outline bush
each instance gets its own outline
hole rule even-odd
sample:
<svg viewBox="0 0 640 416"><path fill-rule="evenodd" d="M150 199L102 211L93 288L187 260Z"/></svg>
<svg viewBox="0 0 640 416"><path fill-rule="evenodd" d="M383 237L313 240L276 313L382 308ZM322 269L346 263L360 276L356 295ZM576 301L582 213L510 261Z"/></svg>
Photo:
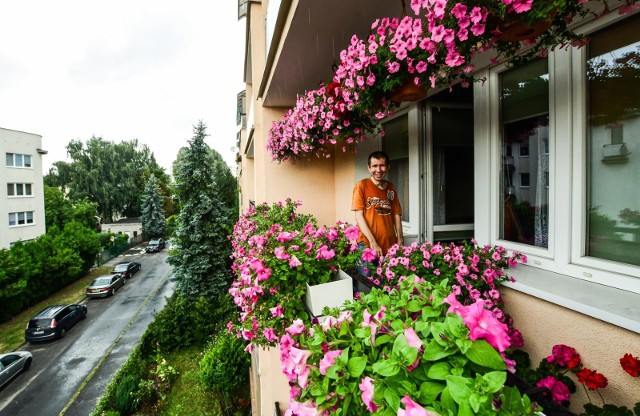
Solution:
<svg viewBox="0 0 640 416"><path fill-rule="evenodd" d="M230 393L239 387L244 387L248 385L250 362L250 355L246 353L245 349L246 343L228 332L223 332L216 337L205 352L203 357L200 362L200 376L203 383L207 388L219 391L223 393Z"/></svg>
<svg viewBox="0 0 640 416"><path fill-rule="evenodd" d="M115 393L115 407L120 414L125 416L133 414L136 410L137 406L137 402L136 397L140 380L136 377L132 375L125 375L117 385Z"/></svg>
<svg viewBox="0 0 640 416"><path fill-rule="evenodd" d="M234 310L232 299L227 295L222 295L218 298L210 299L203 297L191 300L176 292L169 300L164 309L158 313L143 335L140 346L143 357L149 357L159 350L163 352L169 352L181 347L204 344L210 339L211 335L219 331L224 323L228 322Z"/></svg>

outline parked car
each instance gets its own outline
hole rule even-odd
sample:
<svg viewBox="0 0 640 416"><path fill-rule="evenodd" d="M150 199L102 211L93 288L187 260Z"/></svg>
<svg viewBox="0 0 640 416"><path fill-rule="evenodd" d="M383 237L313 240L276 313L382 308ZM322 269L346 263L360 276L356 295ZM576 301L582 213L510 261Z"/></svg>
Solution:
<svg viewBox="0 0 640 416"><path fill-rule="evenodd" d="M32 354L27 351L17 351L10 353L0 354L0 389L11 380L22 372L26 371L30 368L32 361Z"/></svg>
<svg viewBox="0 0 640 416"><path fill-rule="evenodd" d="M159 252L165 247L165 243L164 239L160 238L156 239L151 239L148 243L146 248L146 252Z"/></svg>
<svg viewBox="0 0 640 416"><path fill-rule="evenodd" d="M37 313L34 317L30 319L25 329L25 337L26 341L31 342L61 338L65 336L67 331L74 326L77 322L86 318L87 312L87 308L85 305L73 304L58 305L50 306Z"/></svg>
<svg viewBox="0 0 640 416"><path fill-rule="evenodd" d="M111 272L113 274L119 274L123 275L125 279L130 278L136 273L141 270L141 263L130 261L132 262L123 262L117 263Z"/></svg>
<svg viewBox="0 0 640 416"><path fill-rule="evenodd" d="M110 274L108 275L102 275L96 278L86 289L86 296L91 298L96 297L106 297L114 295L116 291L126 283L126 278L120 274Z"/></svg>

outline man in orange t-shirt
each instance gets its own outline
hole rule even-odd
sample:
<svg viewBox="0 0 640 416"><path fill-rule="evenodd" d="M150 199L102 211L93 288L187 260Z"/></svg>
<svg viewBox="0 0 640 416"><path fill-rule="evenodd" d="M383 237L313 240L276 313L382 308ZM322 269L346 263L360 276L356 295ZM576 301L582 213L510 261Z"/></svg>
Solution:
<svg viewBox="0 0 640 416"><path fill-rule="evenodd" d="M357 240L363 251L365 246L371 248L378 257L385 255L390 247L396 244L403 245L403 237L401 217L402 211L397 193L393 184L384 179L389 169L389 159L385 152L377 151L370 154L368 158L368 169L371 176L358 182L354 188L351 208L355 213L356 221L361 233ZM361 274L369 275L370 270L366 270Z"/></svg>

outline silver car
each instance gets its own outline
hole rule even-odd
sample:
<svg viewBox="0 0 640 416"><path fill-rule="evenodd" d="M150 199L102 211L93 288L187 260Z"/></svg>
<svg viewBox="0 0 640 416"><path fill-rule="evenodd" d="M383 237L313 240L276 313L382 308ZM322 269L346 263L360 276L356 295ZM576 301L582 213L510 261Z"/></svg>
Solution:
<svg viewBox="0 0 640 416"><path fill-rule="evenodd" d="M95 297L102 297L113 296L118 289L126 283L126 278L119 274L112 274L110 275L103 275L96 278L86 290L86 296L90 298Z"/></svg>
<svg viewBox="0 0 640 416"><path fill-rule="evenodd" d="M32 354L27 351L17 351L12 353L0 354L0 388L1 388L20 373L29 369L32 361Z"/></svg>

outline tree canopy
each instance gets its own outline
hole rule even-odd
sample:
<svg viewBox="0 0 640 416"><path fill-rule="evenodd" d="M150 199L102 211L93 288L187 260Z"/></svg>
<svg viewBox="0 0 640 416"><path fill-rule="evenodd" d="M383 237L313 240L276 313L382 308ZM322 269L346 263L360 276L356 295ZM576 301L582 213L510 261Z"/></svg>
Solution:
<svg viewBox="0 0 640 416"><path fill-rule="evenodd" d="M231 246L227 237L232 221L230 208L224 205L226 200L219 195L230 190L221 188L230 185L224 180L228 176L223 165L217 163L211 148L205 142L206 126L200 121L194 128L192 138L188 143L188 147L181 149L174 164L174 189L180 208L177 228L173 238L176 248L172 251L168 261L174 268L174 277L181 292L188 297L207 296L212 297L225 293L232 279L230 271L229 257L231 253ZM235 190L235 180L232 189ZM226 170L230 171L227 165Z"/></svg>
<svg viewBox="0 0 640 416"><path fill-rule="evenodd" d="M141 215L141 197L148 178L152 174L168 189L169 177L157 163L153 154L146 145L140 145L136 139L116 143L94 136L85 143L79 140L71 140L65 149L72 162L56 161L45 178L46 185L59 187L67 192L70 199L79 200L86 198L97 203L98 211L104 222L111 222L118 217L133 217Z"/></svg>

